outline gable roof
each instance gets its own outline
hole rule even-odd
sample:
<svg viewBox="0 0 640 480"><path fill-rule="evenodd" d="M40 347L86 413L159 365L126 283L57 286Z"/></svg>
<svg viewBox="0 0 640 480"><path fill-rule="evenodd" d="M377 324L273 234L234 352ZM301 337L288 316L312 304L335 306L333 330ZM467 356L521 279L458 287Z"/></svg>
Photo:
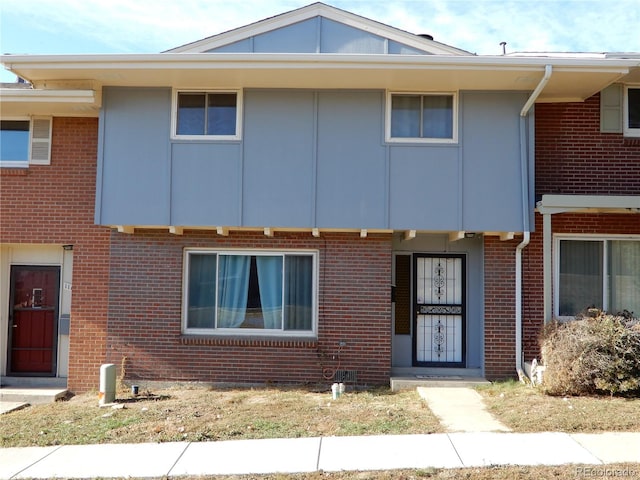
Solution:
<svg viewBox="0 0 640 480"><path fill-rule="evenodd" d="M168 50L162 53L202 53L230 45L247 39L318 17L325 18L356 29L421 50L427 54L442 55L471 55L470 52L447 45L422 36L410 33L352 13L319 2L281 14L216 35Z"/></svg>

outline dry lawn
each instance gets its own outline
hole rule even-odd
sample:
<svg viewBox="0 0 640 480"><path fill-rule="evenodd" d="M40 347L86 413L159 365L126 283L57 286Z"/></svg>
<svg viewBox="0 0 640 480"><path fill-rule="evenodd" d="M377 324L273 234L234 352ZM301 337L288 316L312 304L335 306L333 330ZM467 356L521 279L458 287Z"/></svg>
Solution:
<svg viewBox="0 0 640 480"><path fill-rule="evenodd" d="M460 479L475 480L546 480L596 478L601 479L640 478L640 464L611 464L607 465L519 466L499 466L479 468L447 469L439 469L429 468L425 469L380 471L320 472L293 474L245 475L219 476L200 476L170 477L182 480L202 480L206 479L225 480L421 480L425 479L438 480L456 480ZM157 480L168 480L165 478Z"/></svg>
<svg viewBox="0 0 640 480"><path fill-rule="evenodd" d="M608 431L619 431L640 432L640 398L629 398L602 396L560 397L546 395L536 388L529 387L517 382L505 382L477 388L482 396L488 411L516 432L534 432L553 431L590 433Z"/></svg>
<svg viewBox="0 0 640 480"><path fill-rule="evenodd" d="M589 478L608 479L629 478L640 478L640 464L611 464L598 466L578 466L574 465L558 466L521 466L449 469L394 470L390 471L348 472L325 473L321 472L291 475L277 474L272 475L230 476L223 476L209 477L218 480L420 480L424 479L441 480L465 479L474 480L551 480Z"/></svg>
<svg viewBox="0 0 640 480"><path fill-rule="evenodd" d="M433 433L442 431L438 421L415 391L393 393L388 389L354 392L348 392L334 402L329 391L298 388L237 389L219 390L191 387L141 393L136 399L122 392L118 398L119 408L99 407L96 393L76 396L67 401L30 407L1 416L0 447L58 445L65 444L125 443L185 441L204 441L240 439L315 437L316 436Z"/></svg>

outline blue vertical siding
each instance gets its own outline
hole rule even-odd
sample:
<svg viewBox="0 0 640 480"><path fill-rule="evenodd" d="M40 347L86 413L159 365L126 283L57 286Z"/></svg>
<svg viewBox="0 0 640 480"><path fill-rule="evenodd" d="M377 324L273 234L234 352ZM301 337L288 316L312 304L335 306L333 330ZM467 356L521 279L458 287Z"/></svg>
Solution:
<svg viewBox="0 0 640 480"><path fill-rule="evenodd" d="M322 17L321 38L321 46L320 51L324 53L351 53L380 54L386 53L386 39L374 34L369 33Z"/></svg>
<svg viewBox="0 0 640 480"><path fill-rule="evenodd" d="M254 52L269 53L316 53L318 40L318 31L319 17L311 19L265 33L254 37Z"/></svg>
<svg viewBox="0 0 640 480"><path fill-rule="evenodd" d="M388 54L424 55L430 53L393 40L389 40L374 34L323 17L315 17L307 20L276 29L239 41L208 50L209 53L338 53L363 54Z"/></svg>
<svg viewBox="0 0 640 480"><path fill-rule="evenodd" d="M99 200L100 223L127 225L137 224L164 225L169 224L170 181L169 148L171 89L105 88L103 94L101 153L100 168L97 181L101 183L101 196Z"/></svg>
<svg viewBox="0 0 640 480"><path fill-rule="evenodd" d="M522 209L520 154L519 113L527 98L526 94L501 92L485 93L470 92L461 94L461 136L463 167L462 196L463 230L472 231L523 231Z"/></svg>
<svg viewBox="0 0 640 480"><path fill-rule="evenodd" d="M172 145L171 220L171 225L238 225L241 221L240 203L241 179L241 145L237 143L176 143Z"/></svg>
<svg viewBox="0 0 640 480"><path fill-rule="evenodd" d="M390 146L390 226L394 229L432 229L432 225L437 225L439 230L448 230L453 231L461 229L459 217L460 205L459 170L459 148L455 146L395 146Z"/></svg>
<svg viewBox="0 0 640 480"><path fill-rule="evenodd" d="M170 140L171 89L135 88L107 88L104 93L100 133L96 222L107 225L148 225L322 228L412 229L436 231L521 231L523 227L520 161L519 112L526 99L526 93L500 92L464 92L460 94L459 143L454 145L384 143L385 92L379 91L245 90L242 141Z"/></svg>
<svg viewBox="0 0 640 480"><path fill-rule="evenodd" d="M381 106L384 99L383 92L319 92L318 128L318 154L316 223L318 227L335 228L386 228L387 222L386 206L387 186L386 148L382 143L383 121Z"/></svg>
<svg viewBox="0 0 640 480"><path fill-rule="evenodd" d="M291 227L313 224L314 192L314 154L315 144L314 135L315 93L307 91L258 91L245 92L245 112L243 182L243 223L247 225Z"/></svg>

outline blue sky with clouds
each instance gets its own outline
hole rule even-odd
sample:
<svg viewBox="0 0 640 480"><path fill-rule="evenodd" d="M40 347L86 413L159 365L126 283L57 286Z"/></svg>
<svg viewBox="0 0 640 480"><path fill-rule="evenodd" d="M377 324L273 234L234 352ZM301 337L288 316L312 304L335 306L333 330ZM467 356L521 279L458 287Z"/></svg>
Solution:
<svg viewBox="0 0 640 480"><path fill-rule="evenodd" d="M162 51L313 3L308 0L12 0L1 0L0 5L0 51L4 53L25 54L116 53L150 53ZM343 0L333 0L325 3L413 33L429 33L438 41L479 54L501 54L500 42L507 42L507 51L640 52L640 0ZM1 81L13 81L13 76L3 71Z"/></svg>

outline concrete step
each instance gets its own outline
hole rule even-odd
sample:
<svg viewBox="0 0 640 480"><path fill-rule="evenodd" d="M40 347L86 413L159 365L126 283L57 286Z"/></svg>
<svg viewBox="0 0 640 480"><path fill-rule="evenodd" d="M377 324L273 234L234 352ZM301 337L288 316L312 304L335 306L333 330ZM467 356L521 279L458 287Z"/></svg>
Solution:
<svg viewBox="0 0 640 480"><path fill-rule="evenodd" d="M33 387L46 388L67 388L67 377L44 377L22 376L2 376L0 379L0 387L6 387L29 388Z"/></svg>
<svg viewBox="0 0 640 480"><path fill-rule="evenodd" d="M414 376L390 377L390 386L392 391L396 391L410 389L414 389L420 387L474 387L480 385L487 385L491 383L483 377L451 376L421 375Z"/></svg>
<svg viewBox="0 0 640 480"><path fill-rule="evenodd" d="M482 377L483 375L481 368L472 368L428 367L399 367L395 366L391 368L391 377L408 377L420 375L429 377L430 376L455 377L461 376L464 377Z"/></svg>
<svg viewBox="0 0 640 480"><path fill-rule="evenodd" d="M53 403L58 400L62 399L67 395L68 391L66 388L49 388L27 387L4 387L0 389L0 402L23 403L27 403L33 405L40 404Z"/></svg>

